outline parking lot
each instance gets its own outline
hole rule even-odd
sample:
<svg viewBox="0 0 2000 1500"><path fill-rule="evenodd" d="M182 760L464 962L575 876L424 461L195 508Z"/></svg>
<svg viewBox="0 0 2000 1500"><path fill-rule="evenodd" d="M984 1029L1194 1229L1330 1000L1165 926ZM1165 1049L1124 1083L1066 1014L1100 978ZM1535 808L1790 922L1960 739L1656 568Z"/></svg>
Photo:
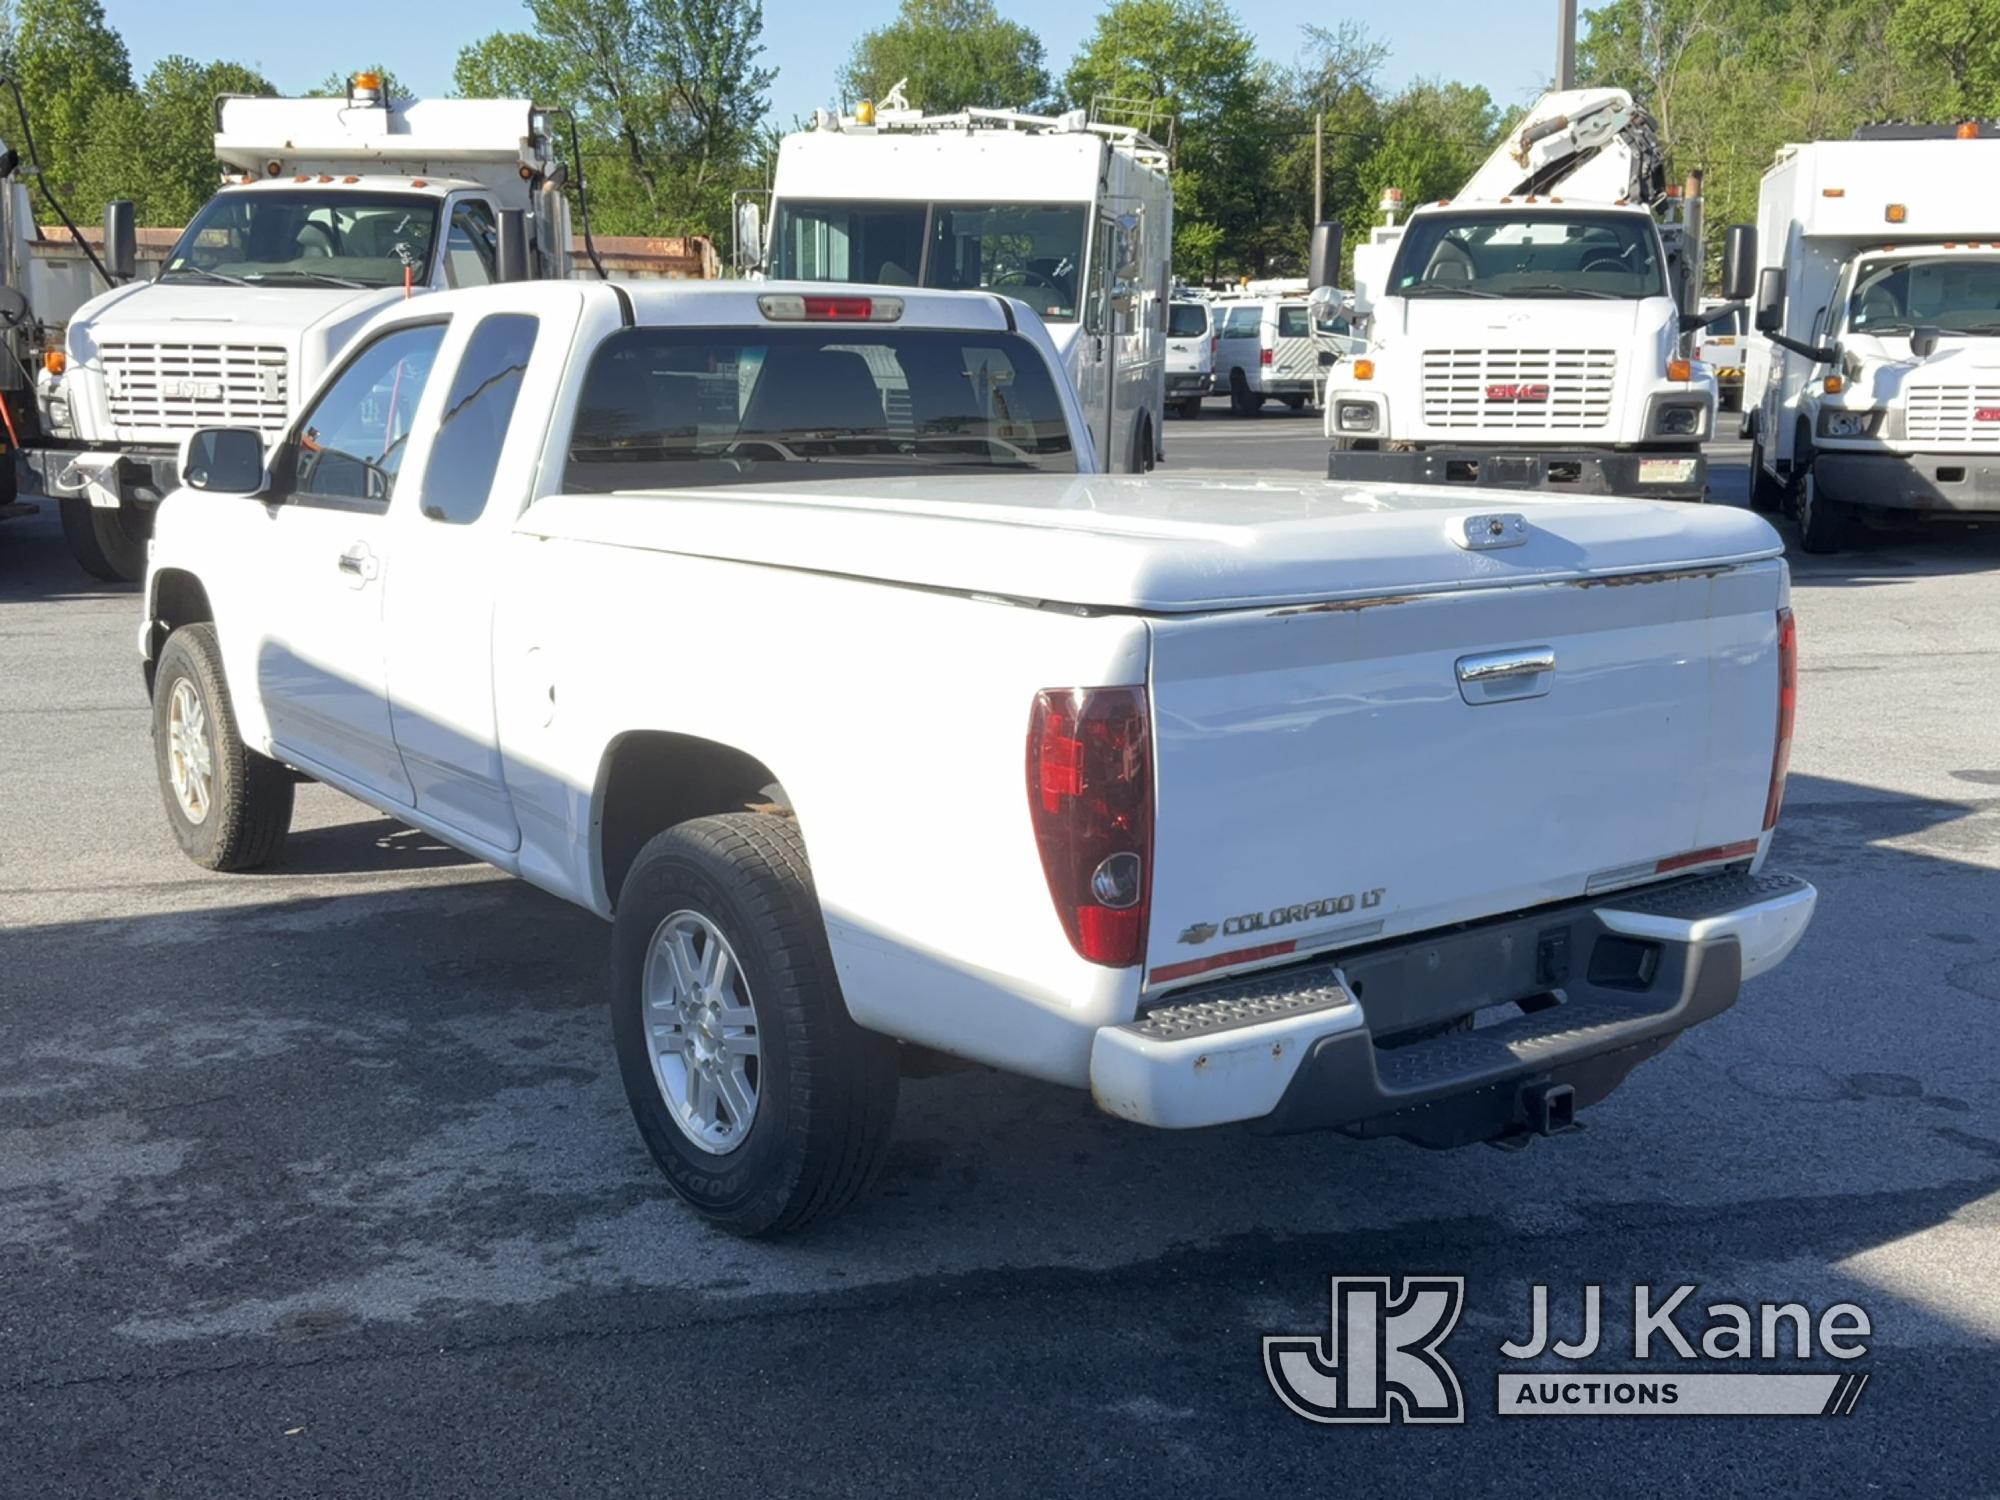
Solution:
<svg viewBox="0 0 2000 1500"><path fill-rule="evenodd" d="M288 855L268 873L210 877L182 858L159 811L134 642L136 591L86 580L48 513L0 529L0 756L9 792L0 843L0 1493L577 1492L893 1493L920 1481L944 1493L1238 1494L1253 1489L1741 1491L1780 1481L1804 1493L1991 1493L2000 1458L1990 1415L2000 1356L2000 533L1872 538L1854 553L1792 561L1804 665L1792 777L1773 861L1821 887L1819 917L1796 957L1644 1069L1576 1133L1526 1150L1437 1153L1334 1136L1145 1133L1098 1114L1086 1096L980 1070L906 1082L891 1165L872 1199L804 1240L750 1245L704 1228L671 1197L629 1123L601 1004L606 932L596 921L316 785L302 788ZM1606 1351L1630 1353L1624 1288L1700 1282L1699 1300L1858 1302L1872 1317L1867 1398L1845 1420L1508 1422L1492 1414L1498 1343L1526 1331L1527 1287L1541 1282L1572 1322L1581 1285L1606 1287ZM1262 1374L1260 1335L1325 1330L1330 1275L1463 1275L1468 1308L1452 1347L1472 1416L1466 1429L1313 1427L1283 1410ZM1165 433L1174 471L1323 470L1315 416L1231 420L1218 405ZM1745 445L1712 448L1714 500L1743 504Z"/></svg>

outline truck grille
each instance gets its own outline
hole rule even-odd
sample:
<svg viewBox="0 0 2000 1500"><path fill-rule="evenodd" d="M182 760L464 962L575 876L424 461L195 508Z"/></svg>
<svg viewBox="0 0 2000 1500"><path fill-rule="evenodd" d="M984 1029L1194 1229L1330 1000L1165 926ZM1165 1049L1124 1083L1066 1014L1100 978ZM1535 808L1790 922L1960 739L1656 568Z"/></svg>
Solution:
<svg viewBox="0 0 2000 1500"><path fill-rule="evenodd" d="M1609 424L1618 356L1614 349L1487 349L1430 349L1423 356L1423 415L1427 427L1506 431L1570 431L1601 428Z"/></svg>
<svg viewBox="0 0 2000 1500"><path fill-rule="evenodd" d="M205 426L242 426L275 432L283 427L288 413L288 373L286 351L282 346L138 342L101 345L110 415L116 428L185 430Z"/></svg>
<svg viewBox="0 0 2000 1500"><path fill-rule="evenodd" d="M2000 446L2000 383L1977 385L1913 385L1907 391L1906 436L1912 442L1945 442Z"/></svg>

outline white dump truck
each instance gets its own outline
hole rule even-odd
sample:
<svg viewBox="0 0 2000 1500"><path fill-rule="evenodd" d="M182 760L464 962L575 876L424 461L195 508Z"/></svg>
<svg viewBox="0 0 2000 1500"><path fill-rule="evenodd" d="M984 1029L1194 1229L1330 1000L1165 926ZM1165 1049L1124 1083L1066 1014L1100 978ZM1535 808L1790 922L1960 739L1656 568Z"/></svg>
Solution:
<svg viewBox="0 0 2000 1500"><path fill-rule="evenodd" d="M739 243L764 243L762 266L773 278L991 291L1031 307L1051 330L1089 416L1092 441L1106 470L1138 472L1151 468L1162 451L1173 207L1166 149L1133 127L1092 121L1083 109L1055 117L981 108L935 116L902 106L900 86L875 107L863 105L853 117L819 111L812 129L786 135L780 147L768 224L739 233Z"/></svg>
<svg viewBox="0 0 2000 1500"><path fill-rule="evenodd" d="M189 431L221 423L277 434L293 414L298 400L368 317L407 295L513 279L567 276L570 266L569 214L548 113L526 100L391 100L375 74L357 74L343 98L228 97L217 100L215 151L229 175L170 251L155 281L132 281L131 236L109 215L105 256L113 287L75 310L58 345L46 349L37 389L41 434L29 465L43 492L61 499L65 535L79 563L99 578L140 578L154 506L174 484L179 442Z"/></svg>
<svg viewBox="0 0 2000 1500"><path fill-rule="evenodd" d="M1753 501L1760 509L1794 508L1807 552L1837 551L1861 521L2000 521L2000 199L1987 187L2000 167L2000 134L1976 124L1867 127L1853 139L1784 146L1763 178L1759 202L1756 328L1746 364L1745 409L1753 440Z"/></svg>
<svg viewBox="0 0 2000 1500"><path fill-rule="evenodd" d="M1713 375L1687 355L1684 336L1697 325L1687 203L1669 189L1652 122L1622 89L1553 92L1538 102L1455 198L1418 206L1404 222L1379 228L1355 255L1353 309L1367 319L1368 343L1329 371L1325 401L1331 476L1355 480L1498 485L1698 500L1706 493L1701 443L1713 430L1718 393ZM1315 295L1330 298L1338 248L1315 259Z"/></svg>

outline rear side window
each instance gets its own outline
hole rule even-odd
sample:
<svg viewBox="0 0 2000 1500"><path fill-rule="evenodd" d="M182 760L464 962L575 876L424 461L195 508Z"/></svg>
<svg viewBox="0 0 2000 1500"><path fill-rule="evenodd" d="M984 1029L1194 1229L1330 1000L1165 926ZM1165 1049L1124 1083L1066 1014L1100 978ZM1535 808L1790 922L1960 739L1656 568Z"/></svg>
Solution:
<svg viewBox="0 0 2000 1500"><path fill-rule="evenodd" d="M476 325L456 371L426 468L420 509L428 519L453 524L468 524L478 519L485 507L538 328L538 319L525 314L493 314Z"/></svg>
<svg viewBox="0 0 2000 1500"><path fill-rule="evenodd" d="M1304 305L1282 306L1278 311L1278 336L1282 338L1306 338L1311 336L1308 308Z"/></svg>
<svg viewBox="0 0 2000 1500"><path fill-rule="evenodd" d="M1170 305L1168 337L1178 339L1196 338L1206 334L1208 330L1208 311L1204 305L1197 303L1175 303Z"/></svg>
<svg viewBox="0 0 2000 1500"><path fill-rule="evenodd" d="M1263 309L1257 305L1245 305L1230 309L1224 328L1223 337L1257 337L1260 331Z"/></svg>
<svg viewBox="0 0 2000 1500"><path fill-rule="evenodd" d="M1076 464L1062 403L1048 366L1034 345L1011 333L898 328L850 324L729 329L637 328L609 336L592 357L571 438L565 485L571 491L602 491L939 471L1075 471Z"/></svg>

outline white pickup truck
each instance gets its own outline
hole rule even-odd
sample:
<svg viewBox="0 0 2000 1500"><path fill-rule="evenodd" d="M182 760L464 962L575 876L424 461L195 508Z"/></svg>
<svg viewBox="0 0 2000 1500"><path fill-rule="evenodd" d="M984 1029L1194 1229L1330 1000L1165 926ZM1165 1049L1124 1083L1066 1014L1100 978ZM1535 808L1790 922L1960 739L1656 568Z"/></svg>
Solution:
<svg viewBox="0 0 2000 1500"><path fill-rule="evenodd" d="M256 429L206 429L187 439L181 487L160 508L140 633L167 818L190 857L213 870L259 866L280 854L299 777L329 784L612 921L614 1045L640 1131L679 1194L739 1233L792 1229L849 1201L885 1152L903 1042L1090 1090L1112 1115L1160 1127L1336 1128L1441 1146L1549 1134L1793 949L1813 910L1812 887L1762 868L1785 785L1796 673L1787 573L1776 535L1750 512L1574 497L1101 475L1054 343L1026 307L991 294L767 282L683 288L535 282L439 294L388 310L355 339L269 453Z"/></svg>

